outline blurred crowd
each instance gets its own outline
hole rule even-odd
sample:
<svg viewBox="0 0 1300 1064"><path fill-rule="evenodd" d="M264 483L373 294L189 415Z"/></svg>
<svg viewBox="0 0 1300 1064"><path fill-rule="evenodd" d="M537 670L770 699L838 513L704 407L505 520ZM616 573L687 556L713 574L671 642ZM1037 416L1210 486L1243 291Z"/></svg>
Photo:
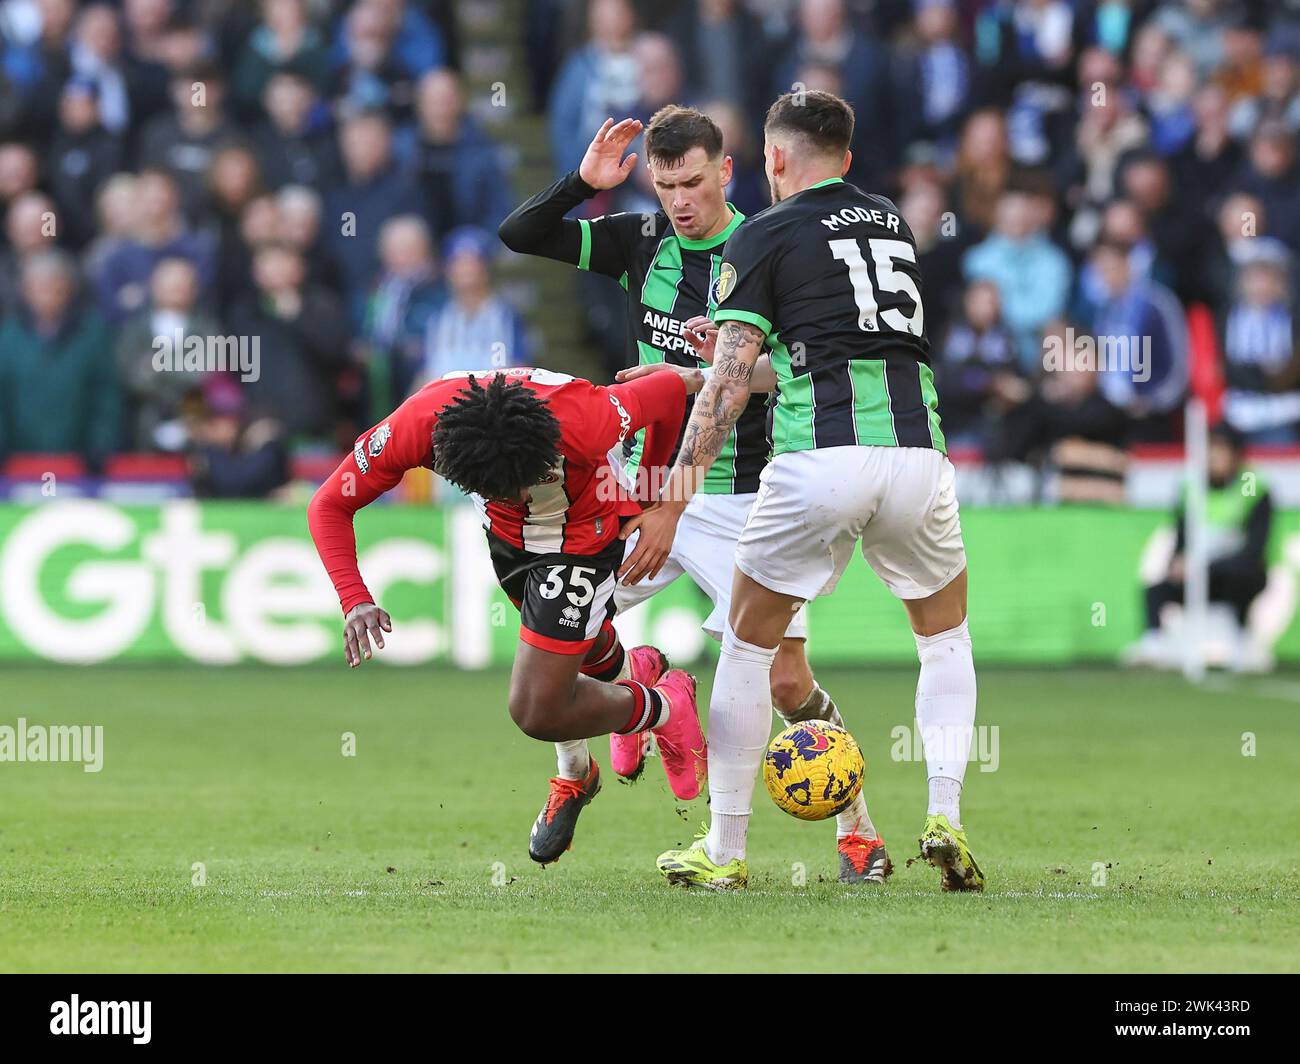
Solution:
<svg viewBox="0 0 1300 1064"><path fill-rule="evenodd" d="M669 101L698 105L718 120L737 167L729 198L747 214L767 205L760 124L768 102L796 85L841 93L858 111L851 181L895 198L918 239L929 334L949 443L997 461L1051 462L1080 472L1081 494L1106 497L1122 479L1124 449L1136 442L1177 441L1197 344L1216 351L1228 420L1250 443L1300 443L1300 370L1295 337L1296 254L1300 252L1300 0L487 0L524 40L519 69L499 54L501 80L527 77L557 175L573 169L605 116L646 118ZM497 280L497 223L530 188L516 187L505 153L468 107L454 0L0 0L0 454L75 452L95 469L115 450L186 453L203 492L258 495L284 479L286 455L303 447L338 448L421 381L448 370L530 362L528 334ZM195 359L158 370L158 336L261 337L255 381ZM612 371L626 359L621 289L584 274L575 281L587 331ZM655 208L642 166L632 182L587 204L590 214ZM1194 306L1210 328L1188 326Z"/></svg>
<svg viewBox="0 0 1300 1064"><path fill-rule="evenodd" d="M766 206L761 127L766 104L791 87L831 90L849 99L858 113L850 181L895 198L917 237L924 283L926 320L948 442L996 461L1052 462L1074 473L1077 497L1114 498L1121 492L1125 449L1135 443L1177 442L1196 344L1211 353L1226 390L1226 419L1253 444L1300 441L1300 369L1295 340L1295 256L1300 250L1300 169L1295 158L1300 109L1300 3L1193 0L709 0L687 3L592 0L577 24L577 4L536 0L533 79L549 117L556 171L576 168L586 141L572 132L595 129L606 115L647 117L667 101L690 102L715 116L737 165L731 200L747 214ZM611 367L622 358L616 294L587 279L593 331L603 336ZM590 204L592 213L653 208L653 191L641 171L638 182ZM1211 329L1189 330L1187 310L1199 304Z"/></svg>
<svg viewBox="0 0 1300 1064"><path fill-rule="evenodd" d="M500 149L467 111L451 3L405 0L263 0L124 0L119 4L73 0L0 0L0 456L37 452L79 453L93 471L119 450L171 452L189 457L199 489L216 495L258 495L283 482L293 452L337 449L422 380L454 368L526 361L522 324L495 284L496 227L512 204ZM219 361L225 337L258 338L251 372L238 373ZM158 348L162 337L187 355L172 359Z"/></svg>

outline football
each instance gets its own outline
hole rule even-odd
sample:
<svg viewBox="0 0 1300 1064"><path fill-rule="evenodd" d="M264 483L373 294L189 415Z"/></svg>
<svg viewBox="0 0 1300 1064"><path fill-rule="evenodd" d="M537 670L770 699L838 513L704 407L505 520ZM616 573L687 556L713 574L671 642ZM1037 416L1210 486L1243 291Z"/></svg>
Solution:
<svg viewBox="0 0 1300 1064"><path fill-rule="evenodd" d="M855 740L844 728L827 722L813 720L792 725L781 732L772 740L765 755L764 780L768 793L779 808L799 819L815 821L835 816L852 802L861 789L865 772L864 758Z"/></svg>

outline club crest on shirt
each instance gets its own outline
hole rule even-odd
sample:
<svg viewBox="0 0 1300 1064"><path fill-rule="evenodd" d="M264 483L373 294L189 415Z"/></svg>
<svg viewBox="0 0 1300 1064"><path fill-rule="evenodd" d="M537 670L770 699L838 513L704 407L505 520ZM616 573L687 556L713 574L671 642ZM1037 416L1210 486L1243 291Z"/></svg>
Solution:
<svg viewBox="0 0 1300 1064"><path fill-rule="evenodd" d="M371 434L367 448L370 457L378 457L382 452L386 444L391 437L391 429L389 423L384 423Z"/></svg>
<svg viewBox="0 0 1300 1064"><path fill-rule="evenodd" d="M723 262L716 277L713 282L710 295L712 303L720 304L735 290L737 274L733 265L727 262Z"/></svg>

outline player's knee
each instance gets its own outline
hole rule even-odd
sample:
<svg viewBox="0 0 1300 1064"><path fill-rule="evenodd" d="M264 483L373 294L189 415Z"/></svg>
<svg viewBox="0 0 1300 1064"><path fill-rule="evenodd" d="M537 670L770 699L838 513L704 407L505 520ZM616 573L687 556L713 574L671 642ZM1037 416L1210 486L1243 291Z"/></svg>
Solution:
<svg viewBox="0 0 1300 1064"><path fill-rule="evenodd" d="M534 709L527 709L520 712L511 714L516 724L523 733L533 739L546 742L554 742L565 741L574 737L563 733L561 729L557 728L553 721L549 720L545 712L541 712Z"/></svg>
<svg viewBox="0 0 1300 1064"><path fill-rule="evenodd" d="M509 703L509 712L517 727L526 735L536 740L553 742L573 738L572 736L557 734L554 702L545 693L528 690L512 691Z"/></svg>
<svg viewBox="0 0 1300 1064"><path fill-rule="evenodd" d="M904 601L915 636L929 638L956 629L966 622L967 614L967 584L966 571L962 570L951 582L939 591L924 599Z"/></svg>

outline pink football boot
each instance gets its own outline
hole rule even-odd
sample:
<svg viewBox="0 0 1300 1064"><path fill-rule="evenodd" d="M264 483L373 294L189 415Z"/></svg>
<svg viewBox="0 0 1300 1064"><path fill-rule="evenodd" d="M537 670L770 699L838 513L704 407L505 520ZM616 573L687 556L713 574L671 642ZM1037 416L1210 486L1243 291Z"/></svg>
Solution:
<svg viewBox="0 0 1300 1064"><path fill-rule="evenodd" d="M645 757L651 740L648 731L626 735L610 734L611 767L616 774L630 782L636 781L643 771ZM670 666L663 652L652 646L644 645L633 648L627 652L631 679L653 688Z"/></svg>
<svg viewBox="0 0 1300 1064"><path fill-rule="evenodd" d="M655 689L670 702L669 719L665 724L653 730L671 789L678 799L688 801L698 797L707 778L707 745L699 720L696 699L696 683L694 677L680 669L673 669L664 674Z"/></svg>

